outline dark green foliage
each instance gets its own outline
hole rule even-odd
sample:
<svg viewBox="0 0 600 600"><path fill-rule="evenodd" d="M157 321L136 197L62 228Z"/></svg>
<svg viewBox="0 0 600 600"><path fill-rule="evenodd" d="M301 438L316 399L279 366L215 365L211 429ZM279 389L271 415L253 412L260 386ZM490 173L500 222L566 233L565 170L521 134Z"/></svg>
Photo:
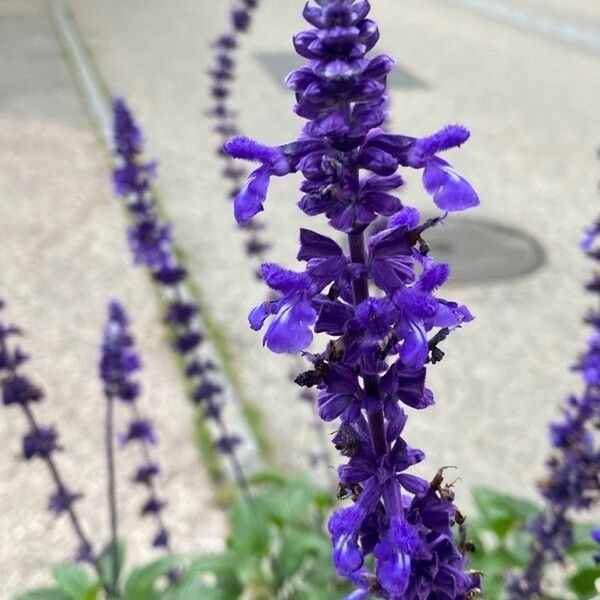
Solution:
<svg viewBox="0 0 600 600"><path fill-rule="evenodd" d="M480 487L473 491L477 512L468 518L468 537L475 545L475 551L471 555L470 565L474 569L480 571L484 574L485 599L496 600L502 597L504 575L507 571L522 568L528 559L528 549L533 537L522 528L526 522L540 510L539 506L530 501L486 488ZM565 569L565 588L575 593L578 600L587 600L595 596L594 582L600 577L600 569L593 564L593 555L596 549L590 537L591 525L579 523L575 525L575 536L574 543L567 551L568 569ZM557 597L548 600L564 600Z"/></svg>

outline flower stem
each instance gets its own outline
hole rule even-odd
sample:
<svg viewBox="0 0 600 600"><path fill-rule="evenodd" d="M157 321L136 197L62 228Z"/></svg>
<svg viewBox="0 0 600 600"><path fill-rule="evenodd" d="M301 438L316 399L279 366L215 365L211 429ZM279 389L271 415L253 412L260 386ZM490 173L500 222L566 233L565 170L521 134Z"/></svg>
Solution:
<svg viewBox="0 0 600 600"><path fill-rule="evenodd" d="M111 593L118 597L118 549L117 545L118 539L117 507L116 494L114 449L114 398L112 394L107 394L107 398L105 428L105 435L106 457L108 477L107 484L107 488L109 515L111 533L112 575L113 576Z"/></svg>
<svg viewBox="0 0 600 600"><path fill-rule="evenodd" d="M226 453L233 474L234 480L243 497L247 498L251 497L250 489L241 463L236 453L235 448L232 448L231 451ZM229 431L225 422L220 412L217 412L213 418L219 431L219 435L224 438L229 438ZM175 299L179 302L186 302L186 296L183 290L178 286L175 291ZM183 327L183 333L192 333L194 330L189 323ZM201 360L200 354L196 351L197 358Z"/></svg>
<svg viewBox="0 0 600 600"><path fill-rule="evenodd" d="M377 456L382 456L388 451L385 433L385 424L384 420L383 407L380 400L379 377L377 374L365 374L363 377L365 393L370 399L380 401L378 409L368 415L368 419L371 436L373 450ZM362 265L366 265L366 257L364 232L348 234L348 239L350 251L350 256L353 263ZM352 286L355 306L368 299L369 293L368 277L366 273L352 278Z"/></svg>
<svg viewBox="0 0 600 600"><path fill-rule="evenodd" d="M69 504L66 509L69 519L81 545L86 547L91 548L91 543L83 531L79 518L72 504ZM66 487L64 483L52 456L48 454L44 459L58 492L62 491L66 491ZM23 411L30 426L33 431L39 431L39 426L34 415L30 408L27 404L21 404ZM93 565L97 568L95 561Z"/></svg>

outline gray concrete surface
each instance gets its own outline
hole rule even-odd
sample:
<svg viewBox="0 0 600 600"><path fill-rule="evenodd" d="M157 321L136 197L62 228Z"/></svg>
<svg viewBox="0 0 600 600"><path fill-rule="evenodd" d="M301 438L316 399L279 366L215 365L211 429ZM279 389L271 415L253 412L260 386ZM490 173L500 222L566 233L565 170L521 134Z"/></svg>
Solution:
<svg viewBox="0 0 600 600"><path fill-rule="evenodd" d="M158 452L165 471L161 486L170 503L164 517L172 529L175 550L189 553L220 547L224 523L193 442L193 415L163 336L152 288L142 271L131 268L123 234L124 214L109 194L105 158L89 126L47 22L43 1L0 3L0 90L0 236L2 240L1 297L9 303L1 318L20 324L27 332L21 346L33 356L26 371L48 394L38 412L42 421L58 426L66 451L57 458L71 486L87 494L79 506L85 526L95 540L107 540L102 449L103 396L96 375L100 336L108 298L120 297L129 309L145 368L141 380L146 392L139 405L156 423L161 442ZM45 512L50 485L44 464L27 464L18 456L25 422L17 408L3 408L0 417L0 444L4 452L0 468L0 599L8 600L26 587L47 583L49 565L70 558L75 545L66 519L55 520ZM131 543L130 563L158 555L147 547L152 531L150 524L141 522L135 513L145 497L142 490L132 488L127 479L139 458L133 447L119 455L118 470L123 533Z"/></svg>
<svg viewBox="0 0 600 600"><path fill-rule="evenodd" d="M429 454L422 471L431 474L442 464L459 466L458 499L469 506L468 488L483 483L534 497L533 478L539 475L547 446L545 428L565 393L579 385L567 368L581 347L585 331L579 320L588 302L579 289L590 268L576 248L580 230L598 211L596 148L600 140L598 57L561 41L452 7L437 0L379 0L372 11L382 30L381 48L396 57L404 70L414 75L424 85L394 89L392 127L407 134L424 134L448 122L461 121L472 128L473 140L449 158L478 188L484 204L472 215L518 229L535 238L546 251L546 265L523 278L492 283L455 285L446 295L468 304L478 319L446 342L447 358L432 370L430 382L439 404L424 413L412 413L407 432L410 441ZM262 413L278 465L304 469L307 450L316 446L309 408L299 404L287 374L293 361L270 355L246 323L246 310L265 296L262 288L252 277L224 197L210 124L204 115L210 53L206 45L223 27L228 4L193 0L70 1L75 16L110 88L128 98L145 129L150 153L161 160L160 188L181 244L187 250L196 277L238 360L238 371L245 393ZM71 360L86 355L93 369L95 332L90 317L95 297L97 326L104 297L94 279L82 295L70 278L59 289L70 295L56 303L44 289L56 290L54 278L22 274L37 251L19 244L25 233L45 226L59 233L81 213L72 235L49 248L57 254L56 269L72 254L71 237L86 239L69 265L87 282L90 260L116 291L119 285L139 301L138 332L160 360L163 351L145 283L128 269L119 232L106 225L122 218L112 203L99 152L84 124L57 128L38 99L38 109L19 108L4 116L4 127L11 128L10 168L0 169L2 197L28 199L15 206L3 203L2 228L11 219L22 219L6 243L11 258L0 272L12 294L15 317L40 334L35 349L41 375L69 389L83 390L92 383L57 376L54 356L62 357L76 344ZM275 144L295 137L302 123L291 113L292 96L268 73L258 55L289 52L290 36L302 26L299 16L302 1L265 2L257 14L256 28L245 44L237 98L244 132ZM294 181L274 181L265 220L275 244L273 258L292 267L299 224L316 224L298 214ZM596 0L569 2L569 11L557 0L510 0L517 7L598 30ZM40 224L31 217L35 200L44 198L61 209ZM430 210L432 207L412 177L402 197ZM168 410L165 398L154 385L157 410ZM48 325L56 323L56 312L66 322L59 334ZM166 394L173 392L164 374L157 380ZM65 85L55 92L62 111ZM51 351L43 353L44 331ZM28 538L9 547L34 543ZM178 473L192 466L178 463ZM25 487L28 475L19 469ZM70 118L79 108L65 111Z"/></svg>

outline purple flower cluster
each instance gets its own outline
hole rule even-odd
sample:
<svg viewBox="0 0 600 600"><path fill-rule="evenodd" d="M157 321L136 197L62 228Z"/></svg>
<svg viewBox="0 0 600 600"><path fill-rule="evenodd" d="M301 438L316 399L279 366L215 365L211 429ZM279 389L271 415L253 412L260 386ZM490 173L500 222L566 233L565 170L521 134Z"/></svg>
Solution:
<svg viewBox="0 0 600 600"><path fill-rule="evenodd" d="M114 124L114 139L116 163L113 175L115 193L125 199L132 222L128 229L127 235L135 262L146 266L157 284L161 286L166 300L165 321L174 332L173 348L184 360L186 377L190 385L192 401L203 409L205 417L216 424L219 435L214 447L227 456L240 489L246 493L247 487L242 468L236 454L236 448L241 441L239 437L228 432L221 410L223 389L215 379L216 365L202 355L201 347L205 338L198 317L199 307L189 296L186 270L178 259L173 243L171 227L161 220L150 183L156 172L156 162L145 163L142 159L143 141L141 132L124 100L117 98L113 102Z"/></svg>
<svg viewBox="0 0 600 600"><path fill-rule="evenodd" d="M29 431L24 435L22 443L22 454L27 461L37 458L45 462L54 485L54 490L48 502L48 510L56 516L67 515L78 540L76 559L91 562L95 561L91 541L84 532L74 503L84 495L68 488L59 469L54 456L56 452L62 449L58 441L58 434L53 427L39 424L33 411L33 406L44 398L42 391L25 376L20 373L20 368L29 358L16 345L12 350L9 346L9 339L21 334L21 330L16 326L0 323L0 386L2 394L2 401L5 406L19 406L29 426ZM4 303L0 300L0 310L4 309Z"/></svg>
<svg viewBox="0 0 600 600"><path fill-rule="evenodd" d="M332 443L350 461L339 468L340 496L350 498L353 504L334 513L329 522L335 568L356 585L351 600L373 596L400 600L461 600L479 593L479 576L465 571L466 561L451 531L458 518L451 491L437 476L431 483L406 471L424 459L424 452L410 447L401 436L407 420L405 406L422 410L433 403L433 395L425 386L426 364L438 362L444 354L437 346L452 330L473 319L466 307L439 297L434 293L449 277L449 266L430 259L422 234L442 218L422 222L418 210L404 205L394 193L404 181L397 171L400 166L423 170L423 185L443 211L460 211L480 203L471 185L437 154L462 144L470 135L464 127L452 125L424 139L387 133L381 129L386 117L386 78L393 67L393 59L384 55L367 58L379 38L377 25L367 18L371 5L365 0L320 0L304 8L304 17L314 28L294 36L295 49L308 63L288 76L286 85L296 93L295 112L308 121L297 141L271 148L246 138L233 138L224 148L233 157L260 162L233 202L237 222L246 223L262 210L271 177L302 172L300 208L309 216L325 215L334 229L347 235L348 253L333 238L302 228L298 258L307 265L298 273L270 263L262 264L261 275L276 297L256 307L248 317L253 330L269 324L263 341L274 353L303 351L313 367L296 378L299 385L318 388L317 410L324 422L341 421ZM332 336L324 352L314 354L307 352L316 332ZM386 228L365 238L365 229L378 217L388 218Z"/></svg>
<svg viewBox="0 0 600 600"><path fill-rule="evenodd" d="M131 420L126 431L117 435L122 447L134 443L138 445L143 462L136 470L132 477L132 482L143 486L147 489L148 497L140 511L142 516L150 514L156 519L157 529L151 545L169 550L169 532L165 526L161 513L166 503L158 498L156 480L160 472L160 467L157 461L153 459L151 449L157 442L157 436L151 423L140 414L137 401L140 393L140 384L132 377L141 367L140 357L135 350L133 337L129 330L129 319L122 305L113 300L108 307L108 317L104 332L99 370L107 398L118 399L129 407L131 414Z"/></svg>
<svg viewBox="0 0 600 600"><path fill-rule="evenodd" d="M239 37L248 31L252 18L252 13L258 6L258 0L240 0L230 11L230 31L218 37L213 44L214 51L214 65L209 72L212 81L211 94L214 104L208 113L216 120L214 130L220 137L220 143L218 149L218 155L223 158L225 165L222 172L223 177L230 182L231 186L228 197L233 198L237 195L243 184L247 173L244 168L234 164L233 160L223 150L223 143L231 137L239 134L239 129L236 121L237 113L231 106L231 98L236 69L235 53L239 46ZM264 226L256 221L242 225L240 229L248 234L245 246L246 253L260 262L264 259L264 253L269 249L270 245L260 234Z"/></svg>
<svg viewBox="0 0 600 600"><path fill-rule="evenodd" d="M573 540L573 525L570 517L572 512L588 510L600 500L600 446L594 430L600 429L600 312L594 310L586 317L586 321L593 329L585 352L573 369L581 373L585 389L580 397L570 395L562 409L562 418L550 424L550 439L553 451L547 463L547 474L539 486L546 503L545 509L528 523L527 528L535 537L530 549L530 560L523 572L509 574L507 585L510 600L521 600L542 594L544 568L548 563L560 561L564 558L566 550ZM600 220L586 230L581 246L588 256L600 262ZM600 275L596 274L586 286L588 290L600 296Z"/></svg>

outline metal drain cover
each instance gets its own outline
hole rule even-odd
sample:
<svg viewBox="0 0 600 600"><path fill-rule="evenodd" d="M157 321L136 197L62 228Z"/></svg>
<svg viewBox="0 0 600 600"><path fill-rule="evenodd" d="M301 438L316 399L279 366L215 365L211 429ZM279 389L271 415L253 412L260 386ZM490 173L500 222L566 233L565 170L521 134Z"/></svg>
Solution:
<svg viewBox="0 0 600 600"><path fill-rule="evenodd" d="M304 64L301 58L293 53L283 51L283 52L258 53L254 56L271 77L278 83L282 85L284 80L289 73ZM426 88L427 86L424 82L396 63L395 67L388 77L388 82L389 86L397 88Z"/></svg>
<svg viewBox="0 0 600 600"><path fill-rule="evenodd" d="M531 273L543 266L546 260L544 251L541 245L529 235L516 229L485 220L455 217L428 231L423 235L431 249L431 254L436 260L449 263L453 269L450 283L473 283L489 281L497 281L521 277Z"/></svg>

